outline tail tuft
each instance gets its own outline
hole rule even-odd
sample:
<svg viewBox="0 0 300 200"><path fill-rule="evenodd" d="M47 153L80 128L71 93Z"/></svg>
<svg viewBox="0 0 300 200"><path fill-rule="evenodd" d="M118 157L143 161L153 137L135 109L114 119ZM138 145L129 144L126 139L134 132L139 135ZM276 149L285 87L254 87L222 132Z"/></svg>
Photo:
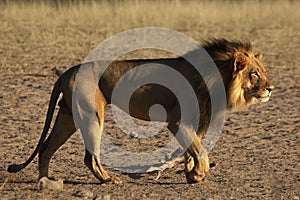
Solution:
<svg viewBox="0 0 300 200"><path fill-rule="evenodd" d="M23 164L18 164L20 165L14 164L10 165L9 165L8 169L6 170L11 173L20 171L21 170L26 166Z"/></svg>

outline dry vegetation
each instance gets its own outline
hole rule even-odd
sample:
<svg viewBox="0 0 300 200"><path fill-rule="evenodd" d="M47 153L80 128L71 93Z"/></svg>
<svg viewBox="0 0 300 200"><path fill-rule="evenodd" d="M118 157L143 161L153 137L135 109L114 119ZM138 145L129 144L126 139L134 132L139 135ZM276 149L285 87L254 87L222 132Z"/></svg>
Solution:
<svg viewBox="0 0 300 200"><path fill-rule="evenodd" d="M288 1L263 1L259 3L255 1L245 1L241 2L237 1L153 1L117 1L113 3L104 2L85 4L81 3L74 5L57 8L48 4L27 4L21 3L15 4L11 3L6 6L2 5L1 20L0 28L1 34L1 50L3 51L1 57L1 68L18 64L21 66L25 65L18 59L8 59L14 55L30 57L26 61L27 65L69 65L77 62L81 59L94 47L104 39L114 34L131 28L149 26L155 26L168 28L180 31L187 34L197 40L198 39L217 36L224 36L232 38L249 39L251 35L258 33L254 32L261 29L281 27L286 28L288 32L295 22L300 19L299 2L291 3ZM29 63L32 57L36 57L42 54L48 57L48 62L43 59L43 63ZM276 35L272 35L273 39L278 39L280 32ZM252 42L259 42L262 41L258 38ZM254 28L251 24L255 24Z"/></svg>
<svg viewBox="0 0 300 200"><path fill-rule="evenodd" d="M152 199L176 199L182 197L188 197L208 199L299 199L300 170L300 144L299 100L300 86L300 1L220 1L177 1L115 1L111 3L103 1L56 7L46 3L11 3L1 5L0 20L0 108L1 112L0 121L0 199L73 199L76 191L83 188L93 192L94 196L133 199L147 198ZM36 161L19 174L7 174L6 167L14 161L20 162L25 160L35 146L42 128L51 88L56 78L51 71L52 67L69 67L82 61L87 54L99 43L113 34L132 28L154 26L173 29L184 33L198 41L210 37L222 37L252 41L256 49L265 53L264 61L269 65L268 70L276 88L270 103L253 107L249 112L230 114L222 135L211 155L213 161L217 162L218 166L211 174L204 184L193 186L185 184L184 176L175 172L183 168L180 166L168 172L159 180L135 179L116 173L126 182L121 186L102 186L95 184L96 180L83 165L82 159L83 153L81 143L76 134L53 158L50 173L57 178L63 178L67 183L63 192L40 193L36 191L37 165ZM109 126L113 132L113 126Z"/></svg>

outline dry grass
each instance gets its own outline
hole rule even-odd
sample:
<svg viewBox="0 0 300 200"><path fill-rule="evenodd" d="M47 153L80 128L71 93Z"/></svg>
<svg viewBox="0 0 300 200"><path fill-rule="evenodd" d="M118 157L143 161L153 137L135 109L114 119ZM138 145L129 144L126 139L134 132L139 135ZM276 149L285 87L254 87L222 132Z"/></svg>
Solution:
<svg viewBox="0 0 300 200"><path fill-rule="evenodd" d="M31 30L31 37L37 39L33 32L38 31L39 35L43 39L53 35L56 29L65 28L77 28L79 33L88 30L106 30L106 34L109 35L130 28L146 26L160 26L175 29L187 29L200 27L209 24L213 25L222 23L226 24L229 22L235 25L243 23L255 22L259 25L266 25L270 20L274 20L279 23L283 22L292 23L291 19L299 19L299 2L281 1L264 1L260 2L256 1L192 1L158 1L154 3L150 1L135 1L121 2L112 4L105 1L97 3L75 5L56 9L55 7L45 4L10 4L6 6L1 14L3 21L2 28L10 30L18 30L19 26L25 26ZM45 29L50 31L45 34Z"/></svg>
<svg viewBox="0 0 300 200"><path fill-rule="evenodd" d="M52 6L45 4L8 4L2 13L3 17L13 20L18 20L28 21L28 24L35 25L59 26L68 24L73 25L78 24L92 26L99 26L115 30L126 29L138 26L165 26L171 28L177 27L181 25L194 25L206 23L213 23L221 21L228 22L239 23L243 20L252 22L257 21L271 20L277 19L283 21L287 19L299 17L299 2L295 1L216 1L181 1L126 1L112 4L105 1L91 4L81 4L65 7L58 9Z"/></svg>
<svg viewBox="0 0 300 200"><path fill-rule="evenodd" d="M46 62L43 59L43 65L58 65L75 64L82 60L87 53L99 43L106 38L121 31L136 27L153 26L163 27L177 30L185 33L197 40L204 38L216 36L222 36L247 39L250 31L248 24L256 24L255 28L275 26L284 26L288 27L300 18L299 9L299 2L281 1L217 1L181 1L127 1L117 2L113 4L106 1L88 4L81 4L64 7L57 9L53 6L46 4L31 4L11 3L6 6L2 6L0 29L0 53L1 57L0 64L1 68L7 68L11 65L25 65L19 61L18 56L25 56L28 64L37 64L41 65L35 57L40 55L45 56L49 56ZM216 26L224 30L224 34L212 30Z"/></svg>

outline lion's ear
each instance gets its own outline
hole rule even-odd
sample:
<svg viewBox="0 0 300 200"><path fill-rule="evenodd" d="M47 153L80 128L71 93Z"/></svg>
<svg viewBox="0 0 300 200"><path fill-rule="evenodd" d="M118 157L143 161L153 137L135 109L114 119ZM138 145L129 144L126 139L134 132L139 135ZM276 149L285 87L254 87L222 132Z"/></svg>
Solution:
<svg viewBox="0 0 300 200"><path fill-rule="evenodd" d="M236 56L234 60L234 71L236 71L237 72L242 70L245 69L248 64L248 62L246 56L242 54L240 54Z"/></svg>
<svg viewBox="0 0 300 200"><path fill-rule="evenodd" d="M259 60L260 61L261 61L263 56L262 53L259 53L255 55L255 58Z"/></svg>

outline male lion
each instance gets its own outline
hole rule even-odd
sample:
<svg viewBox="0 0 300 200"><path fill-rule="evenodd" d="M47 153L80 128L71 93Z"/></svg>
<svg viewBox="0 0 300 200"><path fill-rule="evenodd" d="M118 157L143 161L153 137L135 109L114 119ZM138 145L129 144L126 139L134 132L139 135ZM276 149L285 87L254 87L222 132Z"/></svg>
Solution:
<svg viewBox="0 0 300 200"><path fill-rule="evenodd" d="M115 85L122 75L137 66L146 63L158 63L167 65L181 73L186 78L193 88L196 94L198 101L201 118L198 128L194 131L198 134L192 141L184 154L185 162L185 172L188 183L200 182L204 177L210 168L207 155L204 149L201 145L201 141L207 130L210 122L211 110L211 100L209 96L208 87L202 78L192 65L182 58L144 60L135 60L113 61L102 75L97 87L95 97L95 108L94 112L97 117L97 122L99 129L92 134L98 134L97 138L100 138L104 122L104 107L111 103L112 92ZM237 110L257 102L267 102L270 98L273 87L266 75L266 71L261 62L262 54L254 54L250 43L238 41L231 41L224 39L212 39L205 42L202 46L209 54L217 66L223 80L221 80L225 87L227 97L227 110ZM52 92L44 128L37 146L33 153L25 163L18 165L11 165L7 168L9 172L16 172L26 167L39 152L39 178L48 177L48 173L49 163L52 156L56 151L76 130L72 113L72 95L75 78L81 65L79 65L71 68L59 77ZM130 101L130 115L137 118L145 120L150 120L148 111L151 106L155 104L159 104L165 107L167 115L168 128L174 134L178 132L180 121L180 106L174 94L167 89L156 84L148 84L137 89L132 95ZM103 183L111 182L116 183L121 182L116 178L111 178L103 168L98 157L86 150L84 161L87 166L98 179ZM60 107L52 132L45 141L60 92L63 96L59 103ZM97 149L100 149L100 141L95 141Z"/></svg>

